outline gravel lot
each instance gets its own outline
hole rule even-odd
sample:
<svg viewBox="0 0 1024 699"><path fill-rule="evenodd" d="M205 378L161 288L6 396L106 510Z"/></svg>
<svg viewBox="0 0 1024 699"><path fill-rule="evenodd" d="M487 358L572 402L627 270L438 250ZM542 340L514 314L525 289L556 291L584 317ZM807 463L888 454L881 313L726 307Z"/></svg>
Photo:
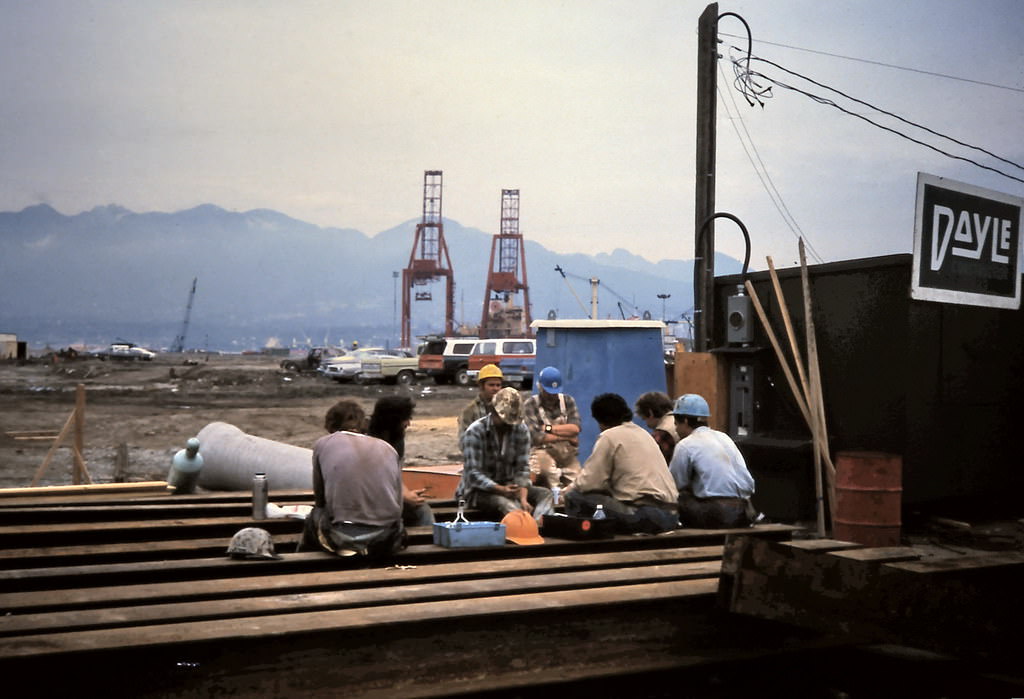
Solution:
<svg viewBox="0 0 1024 699"><path fill-rule="evenodd" d="M193 358L182 355L160 355L152 362L101 361L92 358L57 362L0 363L0 488L28 486L47 455L53 441L16 439L10 434L37 430L58 433L73 413L78 384L85 388L84 459L94 482L114 482L116 458L120 445L126 445L128 462L123 481L165 480L173 454L209 422L227 422L252 435L309 448L323 432L322 422L326 409L342 396L358 400L369 413L376 399L385 393L408 392L417 404L413 424L407 437L406 465L446 463L459 459L456 443L456 416L475 393L473 388L438 386L429 380L410 387L340 384L317 375L300 375L279 370L279 357L224 355ZM58 485L71 483L71 437L67 438L54 455L39 485Z"/></svg>

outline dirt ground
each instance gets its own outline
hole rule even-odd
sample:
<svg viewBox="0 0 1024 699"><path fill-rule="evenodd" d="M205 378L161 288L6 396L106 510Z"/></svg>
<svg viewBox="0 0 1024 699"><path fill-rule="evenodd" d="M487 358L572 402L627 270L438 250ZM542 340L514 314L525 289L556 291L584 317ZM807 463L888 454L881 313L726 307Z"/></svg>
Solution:
<svg viewBox="0 0 1024 699"><path fill-rule="evenodd" d="M435 385L428 379L410 387L340 384L318 375L300 375L279 370L279 357L220 355L189 357L182 355L160 355L152 362L105 361L85 359L60 362L0 363L0 488L30 486L54 440L15 439L10 433L37 431L59 432L74 411L78 384L85 387L84 458L93 482L114 482L118 445L126 445L128 460L123 481L166 480L173 454L206 425L217 421L229 423L252 435L308 448L323 434L323 417L327 409L340 398L355 398L369 414L378 396L405 391L415 400L416 409L406 444L406 465L447 463L460 460L456 442L456 416L473 397L474 388ZM70 435L56 452L38 485L71 484L72 459Z"/></svg>

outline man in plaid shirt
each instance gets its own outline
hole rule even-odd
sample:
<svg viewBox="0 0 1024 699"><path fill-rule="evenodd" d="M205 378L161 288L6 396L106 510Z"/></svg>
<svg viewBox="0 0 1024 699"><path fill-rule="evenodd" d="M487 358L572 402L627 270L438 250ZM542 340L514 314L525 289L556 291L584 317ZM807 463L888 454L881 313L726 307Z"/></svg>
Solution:
<svg viewBox="0 0 1024 699"><path fill-rule="evenodd" d="M539 523L543 515L552 511L553 500L551 490L531 485L529 462L531 443L529 430L522 421L522 398L516 389L509 387L498 392L493 399L491 413L473 422L465 433L462 444L464 460L463 472L456 494L457 498L466 500L468 505L500 520L509 512L520 509L532 514Z"/></svg>

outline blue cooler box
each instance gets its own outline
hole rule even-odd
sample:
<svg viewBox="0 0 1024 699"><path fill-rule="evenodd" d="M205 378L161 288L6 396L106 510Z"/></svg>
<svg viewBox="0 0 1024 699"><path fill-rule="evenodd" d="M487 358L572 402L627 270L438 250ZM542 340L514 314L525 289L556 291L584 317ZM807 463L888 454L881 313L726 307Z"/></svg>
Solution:
<svg viewBox="0 0 1024 699"><path fill-rule="evenodd" d="M433 524L433 540L434 544L449 548L460 547L496 547L505 545L506 525L496 522L476 522L454 521Z"/></svg>

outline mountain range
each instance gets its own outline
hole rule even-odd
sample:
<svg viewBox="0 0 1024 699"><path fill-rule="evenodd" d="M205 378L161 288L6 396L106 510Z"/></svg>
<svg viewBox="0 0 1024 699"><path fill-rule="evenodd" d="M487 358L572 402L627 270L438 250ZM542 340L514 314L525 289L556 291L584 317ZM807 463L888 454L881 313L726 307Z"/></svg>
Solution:
<svg viewBox="0 0 1024 699"><path fill-rule="evenodd" d="M198 349L249 350L271 345L346 344L354 340L364 344L396 346L401 312L400 272L408 264L418 220L410 220L373 236L348 228L320 227L268 209L234 212L209 204L173 213L136 213L112 204L69 216L43 204L0 215L0 332L16 334L31 346L103 345L119 338L156 348L168 348L188 323L184 346ZM688 336L685 317L691 315L693 259L650 262L621 248L609 254L557 254L524 236L532 318L582 318L590 312L591 278L599 279L599 318L649 314L680 322L677 336ZM456 322L474 327L480 319L493 235L444 218L443 230L455 278ZM443 331L443 280L426 286L434 300L412 302L411 323L414 336ZM717 274L740 272L741 262L721 254L716 256Z"/></svg>

